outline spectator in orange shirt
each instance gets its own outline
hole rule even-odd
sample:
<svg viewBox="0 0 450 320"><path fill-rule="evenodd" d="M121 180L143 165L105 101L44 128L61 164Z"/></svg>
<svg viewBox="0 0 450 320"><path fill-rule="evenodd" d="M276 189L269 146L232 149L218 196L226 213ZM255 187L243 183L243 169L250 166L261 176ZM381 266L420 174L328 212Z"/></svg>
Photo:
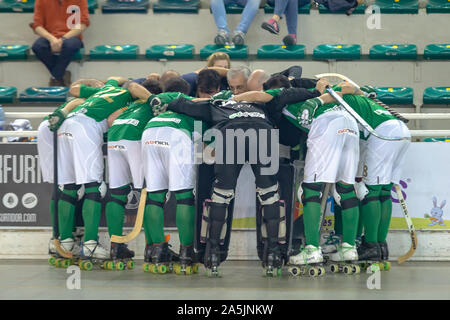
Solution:
<svg viewBox="0 0 450 320"><path fill-rule="evenodd" d="M34 11L34 20L31 26L36 34L40 36L33 44L32 49L39 60L41 60L50 72L51 76L49 86L70 86L70 73L66 69L76 52L83 47L82 38L82 34L89 25L89 16L87 4L87 0L36 0Z"/></svg>

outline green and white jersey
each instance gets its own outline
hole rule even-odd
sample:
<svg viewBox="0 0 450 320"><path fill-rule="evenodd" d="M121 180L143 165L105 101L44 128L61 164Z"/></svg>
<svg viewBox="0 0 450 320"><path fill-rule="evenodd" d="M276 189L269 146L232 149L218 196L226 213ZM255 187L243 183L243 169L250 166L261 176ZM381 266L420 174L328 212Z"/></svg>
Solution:
<svg viewBox="0 0 450 320"><path fill-rule="evenodd" d="M146 125L144 130L149 128L160 127L172 127L181 130L187 134L193 140L194 125L195 119L189 116L182 114L176 113L172 111L167 111L157 116L152 118ZM183 97L190 100L194 99L194 98L181 93L167 92L169 93L161 93L156 96L161 99L162 103L167 104L176 99L180 97Z"/></svg>
<svg viewBox="0 0 450 320"><path fill-rule="evenodd" d="M69 117L79 114L84 114L87 116L92 118L98 122L105 120L110 115L117 110L125 106L132 101L132 97L128 90L118 86L118 82L114 80L108 80L103 88L95 88L83 85L80 88L80 98L87 98L84 102L74 109L69 115Z"/></svg>
<svg viewBox="0 0 450 320"><path fill-rule="evenodd" d="M233 96L233 95L232 91L228 90L223 90L219 92L211 97L211 101L220 99L223 100L227 100Z"/></svg>
<svg viewBox="0 0 450 320"><path fill-rule="evenodd" d="M146 100L139 99L131 103L127 109L114 120L108 131L108 141L130 140L135 141L141 140L144 129L150 119L153 118L153 113L149 104L149 100L154 96L152 96Z"/></svg>

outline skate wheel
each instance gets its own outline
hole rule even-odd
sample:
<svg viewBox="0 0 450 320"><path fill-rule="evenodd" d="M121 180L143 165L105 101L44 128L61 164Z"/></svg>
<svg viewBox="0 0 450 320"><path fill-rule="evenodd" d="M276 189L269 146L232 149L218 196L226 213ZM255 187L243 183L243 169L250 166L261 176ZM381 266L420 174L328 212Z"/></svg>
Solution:
<svg viewBox="0 0 450 320"><path fill-rule="evenodd" d="M145 272L149 272L150 271L149 266L149 264L148 263L144 263L142 267L143 271Z"/></svg>
<svg viewBox="0 0 450 320"><path fill-rule="evenodd" d="M91 271L93 269L93 265L92 262L88 261L84 262L83 261L82 267L83 265L82 269L87 271Z"/></svg>
<svg viewBox="0 0 450 320"><path fill-rule="evenodd" d="M199 265L198 264L194 264L192 267L194 275L195 274L197 274L199 270Z"/></svg>
<svg viewBox="0 0 450 320"><path fill-rule="evenodd" d="M154 264L150 264L149 268L151 273L157 274L158 273L158 269L156 265Z"/></svg>
<svg viewBox="0 0 450 320"><path fill-rule="evenodd" d="M116 270L120 270L121 271L125 269L125 266L123 262L120 261L116 263L115 268Z"/></svg>
<svg viewBox="0 0 450 320"><path fill-rule="evenodd" d="M161 265L157 266L157 271L158 273L165 274L167 271L167 267L164 265Z"/></svg>
<svg viewBox="0 0 450 320"><path fill-rule="evenodd" d="M352 274L353 272L352 268L350 266L346 265L343 267L343 273L344 273L348 275Z"/></svg>
<svg viewBox="0 0 450 320"><path fill-rule="evenodd" d="M177 264L174 264L173 267L174 272L178 275L182 274L181 273L181 266Z"/></svg>
<svg viewBox="0 0 450 320"><path fill-rule="evenodd" d="M389 271L391 268L391 263L388 261L387 260L384 264L384 270Z"/></svg>
<svg viewBox="0 0 450 320"><path fill-rule="evenodd" d="M54 257L50 257L48 260L48 261L51 266L55 266L56 262L56 258Z"/></svg>
<svg viewBox="0 0 450 320"><path fill-rule="evenodd" d="M321 276L325 275L325 268L323 267L319 267L318 270L319 270L319 274L317 275Z"/></svg>
<svg viewBox="0 0 450 320"><path fill-rule="evenodd" d="M62 266L64 268L68 268L71 264L72 261L69 259L65 259L64 261L63 259Z"/></svg>
<svg viewBox="0 0 450 320"><path fill-rule="evenodd" d="M313 267L314 268L309 268L308 271L308 275L312 277L314 277L318 276L319 272L318 269Z"/></svg>
<svg viewBox="0 0 450 320"><path fill-rule="evenodd" d="M277 271L277 276L280 277L281 277L282 273L282 269L280 268L278 268Z"/></svg>
<svg viewBox="0 0 450 320"><path fill-rule="evenodd" d="M358 265L353 265L352 268L353 273L356 274L360 274L361 270L360 266Z"/></svg>
<svg viewBox="0 0 450 320"><path fill-rule="evenodd" d="M369 267L372 273L379 271L380 271L380 266L377 264L371 264L373 265L369 265L371 266Z"/></svg>
<svg viewBox="0 0 450 320"><path fill-rule="evenodd" d="M185 273L187 275L191 275L193 272L192 267L190 266L186 266Z"/></svg>
<svg viewBox="0 0 450 320"><path fill-rule="evenodd" d="M300 268L296 267L289 267L288 270L289 274L291 274L293 276L299 276L301 272Z"/></svg>
<svg viewBox="0 0 450 320"><path fill-rule="evenodd" d="M131 261L127 261L126 268L131 270L134 269L135 266L135 262L130 260Z"/></svg>
<svg viewBox="0 0 450 320"><path fill-rule="evenodd" d="M338 273L339 271L339 266L336 264L332 264L330 267L330 271L333 273Z"/></svg>
<svg viewBox="0 0 450 320"><path fill-rule="evenodd" d="M83 270L83 261L81 259L78 261L78 265L81 270Z"/></svg>

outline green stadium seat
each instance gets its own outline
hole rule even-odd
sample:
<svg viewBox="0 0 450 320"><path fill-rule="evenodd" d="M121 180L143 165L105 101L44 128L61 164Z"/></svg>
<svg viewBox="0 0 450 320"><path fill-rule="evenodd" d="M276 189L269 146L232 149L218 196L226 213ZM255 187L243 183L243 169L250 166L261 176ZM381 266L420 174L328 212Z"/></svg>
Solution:
<svg viewBox="0 0 450 320"><path fill-rule="evenodd" d="M66 101L68 95L69 89L68 87L29 87L19 94L19 100L23 102L62 102Z"/></svg>
<svg viewBox="0 0 450 320"><path fill-rule="evenodd" d="M157 0L159 1L153 4L153 12L156 13L198 13L200 5L200 0Z"/></svg>
<svg viewBox="0 0 450 320"><path fill-rule="evenodd" d="M450 139L448 138L426 138L425 137L424 142L450 142Z"/></svg>
<svg viewBox="0 0 450 320"><path fill-rule="evenodd" d="M90 50L90 58L93 59L136 59L140 48L136 45L100 45Z"/></svg>
<svg viewBox="0 0 450 320"><path fill-rule="evenodd" d="M290 46L280 45L264 45L257 50L257 57L261 59L303 59L305 56L305 45L294 45Z"/></svg>
<svg viewBox="0 0 450 320"><path fill-rule="evenodd" d="M315 48L314 47L313 56L314 59L328 59L345 60L349 60L360 59L361 55L361 45L357 45L333 44L335 45L323 44L325 45L320 45Z"/></svg>
<svg viewBox="0 0 450 320"><path fill-rule="evenodd" d="M207 45L200 50L200 58L205 59L215 52L224 52L228 54L231 59L247 59L248 57L248 47L247 45L237 46L232 45L230 46L217 45L213 45L209 44L211 45Z"/></svg>
<svg viewBox="0 0 450 320"><path fill-rule="evenodd" d="M414 96L413 93L413 89L408 87L375 87L377 94L377 99L388 105L412 105Z"/></svg>
<svg viewBox="0 0 450 320"><path fill-rule="evenodd" d="M426 6L426 12L429 13L450 13L450 1L448 0L429 0Z"/></svg>
<svg viewBox="0 0 450 320"><path fill-rule="evenodd" d="M17 95L17 88L10 86L3 86L1 87L0 88L0 103L13 103Z"/></svg>
<svg viewBox="0 0 450 320"><path fill-rule="evenodd" d="M98 4L97 0L88 0L88 9L90 14L94 14L95 13L95 9L99 8L98 7Z"/></svg>
<svg viewBox="0 0 450 320"><path fill-rule="evenodd" d="M226 14L241 14L243 12L244 8L244 7L237 4L229 4L225 5Z"/></svg>
<svg viewBox="0 0 450 320"><path fill-rule="evenodd" d="M299 4L298 11L299 14L309 14L310 12L310 7L311 7L310 3L304 4L303 5L301 4L305 2L303 0L299 0ZM273 14L274 12L274 7L266 3L264 6L264 12L267 14Z"/></svg>
<svg viewBox="0 0 450 320"><path fill-rule="evenodd" d="M429 44L431 45L427 45L424 51L424 57L427 59L450 59L450 44Z"/></svg>
<svg viewBox="0 0 450 320"><path fill-rule="evenodd" d="M429 87L424 90L423 97L423 103L426 104L450 105L450 86L448 87Z"/></svg>
<svg viewBox="0 0 450 320"><path fill-rule="evenodd" d="M34 10L34 5L35 1L33 0L0 0L0 12L33 12Z"/></svg>
<svg viewBox="0 0 450 320"><path fill-rule="evenodd" d="M25 59L28 57L30 46L28 45L0 45L0 60L8 60Z"/></svg>
<svg viewBox="0 0 450 320"><path fill-rule="evenodd" d="M320 4L319 7L319 13L324 14L344 14L347 12L343 10L342 11L332 12L322 4ZM352 14L365 14L365 12L366 6L363 4L359 5L352 11Z"/></svg>
<svg viewBox="0 0 450 320"><path fill-rule="evenodd" d="M387 45L383 44L379 44L371 47L369 53L369 57L372 59L384 59L388 60L411 59L417 59L417 46L412 44L407 45L395 44L391 44Z"/></svg>
<svg viewBox="0 0 450 320"><path fill-rule="evenodd" d="M376 0L375 3L380 9L380 13L395 14L418 14L419 0Z"/></svg>
<svg viewBox="0 0 450 320"><path fill-rule="evenodd" d="M82 59L84 55L84 48L82 48L78 50L74 55L72 59L72 61L76 60L77 61L82 60Z"/></svg>
<svg viewBox="0 0 450 320"><path fill-rule="evenodd" d="M190 44L177 45L171 44L173 45L168 44L166 45L154 45L146 50L146 58L151 59L192 59L194 55L194 45Z"/></svg>
<svg viewBox="0 0 450 320"><path fill-rule="evenodd" d="M149 0L107 0L102 6L102 13L147 13L149 6Z"/></svg>

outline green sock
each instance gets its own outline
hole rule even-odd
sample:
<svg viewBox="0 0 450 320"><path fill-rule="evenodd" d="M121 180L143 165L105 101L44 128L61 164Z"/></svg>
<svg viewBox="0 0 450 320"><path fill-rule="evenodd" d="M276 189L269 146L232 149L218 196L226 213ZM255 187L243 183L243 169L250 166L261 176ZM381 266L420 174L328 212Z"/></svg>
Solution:
<svg viewBox="0 0 450 320"><path fill-rule="evenodd" d="M385 242L389 229L391 219L392 211L392 206L391 191L393 184L382 185L382 188L380 197L381 207L381 215L380 224L378 230L378 242Z"/></svg>
<svg viewBox="0 0 450 320"><path fill-rule="evenodd" d="M358 200L358 204L359 212L360 213L358 219L358 225L357 234L357 238L360 238L362 236L363 230L363 226L362 211L362 206L361 201Z"/></svg>
<svg viewBox="0 0 450 320"><path fill-rule="evenodd" d="M369 192L363 200L361 210L362 208L361 215L363 220L364 234L366 242L378 242L378 230L380 222L381 214L381 206L379 198L381 191L381 185L367 185Z"/></svg>
<svg viewBox="0 0 450 320"><path fill-rule="evenodd" d="M164 201L167 191L163 190L164 191L152 192L147 193L147 203L145 208L144 219L144 227L147 231L146 235L147 234L151 240L152 244L159 244L165 242L164 227L164 214L163 209L164 205Z"/></svg>
<svg viewBox="0 0 450 320"><path fill-rule="evenodd" d="M305 233L306 245L313 245L317 247L319 246L319 240L320 218L320 201L321 203L320 195L323 183L305 183L301 186L303 187L304 197L303 204L304 202L303 213L304 231Z"/></svg>
<svg viewBox="0 0 450 320"><path fill-rule="evenodd" d="M180 243L187 246L193 244L194 239L195 217L195 207L194 196L192 190L182 192L174 192L177 200L176 213L176 223L179 233Z"/></svg>
<svg viewBox="0 0 450 320"><path fill-rule="evenodd" d="M351 245L355 245L355 241L358 225L359 210L358 209L358 203L353 185L346 185L338 182L336 185L336 189L341 197L340 203L341 201L342 213L341 212L342 219L342 227L343 241Z"/></svg>
<svg viewBox="0 0 450 320"><path fill-rule="evenodd" d="M58 217L60 237L61 240L64 240L68 238L73 238L73 234L72 234L74 226L75 211L77 198L77 190L69 190L65 188L61 193L58 202Z"/></svg>
<svg viewBox="0 0 450 320"><path fill-rule="evenodd" d="M335 203L337 202L334 202L334 231L335 235L342 235L342 208Z"/></svg>
<svg viewBox="0 0 450 320"><path fill-rule="evenodd" d="M109 190L111 198L106 205L105 212L106 210L106 217L109 235L111 236L113 235L122 236L124 218L125 210L125 205L127 201L127 196L130 190L129 185L126 185L121 187L112 189Z"/></svg>
<svg viewBox="0 0 450 320"><path fill-rule="evenodd" d="M92 240L98 241L98 232L101 215L101 197L98 185L93 187L86 188L86 197L83 204L82 210L82 214L84 222L85 228L84 241L86 242ZM95 200L87 198L92 196Z"/></svg>

